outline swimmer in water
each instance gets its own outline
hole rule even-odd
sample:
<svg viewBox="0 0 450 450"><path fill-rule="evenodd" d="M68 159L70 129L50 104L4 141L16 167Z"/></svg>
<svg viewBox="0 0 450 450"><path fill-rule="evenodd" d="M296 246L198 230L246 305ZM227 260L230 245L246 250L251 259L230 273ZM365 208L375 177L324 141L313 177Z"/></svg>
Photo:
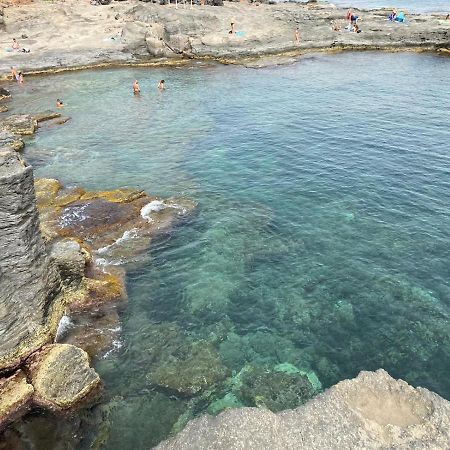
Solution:
<svg viewBox="0 0 450 450"><path fill-rule="evenodd" d="M138 94L140 93L140 89L138 80L135 80L133 84L133 90L134 94Z"/></svg>
<svg viewBox="0 0 450 450"><path fill-rule="evenodd" d="M56 102L57 109L58 108L64 108L64 104L63 101L58 98Z"/></svg>
<svg viewBox="0 0 450 450"><path fill-rule="evenodd" d="M19 84L23 84L24 80L24 77L22 72L19 72L17 78L17 80Z"/></svg>
<svg viewBox="0 0 450 450"><path fill-rule="evenodd" d="M165 80L160 80L160 81L158 85L158 89L161 91L162 91L166 89L165 86Z"/></svg>

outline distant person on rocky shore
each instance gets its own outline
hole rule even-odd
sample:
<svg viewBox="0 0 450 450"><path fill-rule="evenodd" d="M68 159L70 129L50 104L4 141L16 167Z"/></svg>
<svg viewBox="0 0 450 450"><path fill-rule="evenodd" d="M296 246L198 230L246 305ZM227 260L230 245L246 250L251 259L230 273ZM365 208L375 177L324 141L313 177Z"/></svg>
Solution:
<svg viewBox="0 0 450 450"><path fill-rule="evenodd" d="M133 84L133 90L134 94L139 94L140 92L140 88L138 80L135 80Z"/></svg>
<svg viewBox="0 0 450 450"><path fill-rule="evenodd" d="M165 80L160 80L160 81L158 85L158 89L161 91L162 91L166 89L165 86Z"/></svg>
<svg viewBox="0 0 450 450"><path fill-rule="evenodd" d="M12 47L13 50L19 50L19 44L15 38L13 38Z"/></svg>
<svg viewBox="0 0 450 450"><path fill-rule="evenodd" d="M12 80L17 81L18 81L18 74L16 68L11 66L11 74Z"/></svg>
<svg viewBox="0 0 450 450"><path fill-rule="evenodd" d="M300 31L298 27L295 30L294 37L295 35L295 41L298 46L300 43Z"/></svg>

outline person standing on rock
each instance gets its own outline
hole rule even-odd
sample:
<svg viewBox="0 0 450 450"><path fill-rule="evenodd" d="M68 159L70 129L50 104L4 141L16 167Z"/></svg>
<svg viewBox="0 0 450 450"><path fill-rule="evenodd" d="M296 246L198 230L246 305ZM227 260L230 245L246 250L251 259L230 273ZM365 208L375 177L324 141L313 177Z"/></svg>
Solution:
<svg viewBox="0 0 450 450"><path fill-rule="evenodd" d="M18 81L18 74L16 69L14 68L16 67L11 67L11 76L13 81Z"/></svg>
<svg viewBox="0 0 450 450"><path fill-rule="evenodd" d="M133 84L133 91L135 95L140 93L140 89L138 80L135 80Z"/></svg>
<svg viewBox="0 0 450 450"><path fill-rule="evenodd" d="M18 75L17 80L19 84L23 84L24 82L24 77L22 72L19 72Z"/></svg>
<svg viewBox="0 0 450 450"><path fill-rule="evenodd" d="M19 48L19 44L15 38L13 38L12 47L13 50L18 50Z"/></svg>
<svg viewBox="0 0 450 450"><path fill-rule="evenodd" d="M295 30L294 37L295 35L295 42L298 46L300 43L300 32L298 26Z"/></svg>

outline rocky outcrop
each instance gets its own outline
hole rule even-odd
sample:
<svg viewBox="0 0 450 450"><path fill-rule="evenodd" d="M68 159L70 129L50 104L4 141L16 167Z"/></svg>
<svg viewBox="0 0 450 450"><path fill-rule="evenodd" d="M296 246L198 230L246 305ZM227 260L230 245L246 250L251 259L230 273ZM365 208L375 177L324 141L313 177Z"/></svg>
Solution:
<svg viewBox="0 0 450 450"><path fill-rule="evenodd" d="M34 391L34 389L32 385L28 383L24 372L20 370L6 378L0 378L0 431L8 424L22 415L27 411L30 405Z"/></svg>
<svg viewBox="0 0 450 450"><path fill-rule="evenodd" d="M46 347L32 358L27 364L27 368L34 391L33 399L34 404L55 411L60 411L76 407L95 393L102 384L96 371L90 367L88 354L80 348L66 344L54 344Z"/></svg>
<svg viewBox="0 0 450 450"><path fill-rule="evenodd" d="M17 365L26 357L49 340L56 330L61 312L61 305L56 299L60 289L60 282L58 272L48 257L39 230L39 218L36 202L32 169L20 157L17 153L3 150L0 154L0 246L2 253L0 260L0 334L2 338L0 342L0 370Z"/></svg>
<svg viewBox="0 0 450 450"><path fill-rule="evenodd" d="M5 119L0 122L0 130L7 131L14 134L21 135L30 135L34 134L37 128L37 121L32 115L12 115Z"/></svg>
<svg viewBox="0 0 450 450"><path fill-rule="evenodd" d="M23 149L25 145L23 139L15 134L8 131L0 131L0 150L5 151L10 150L19 151Z"/></svg>
<svg viewBox="0 0 450 450"><path fill-rule="evenodd" d="M265 448L275 450L307 450L396 449L446 449L450 440L450 402L423 388L415 389L402 380L395 380L381 369L376 372L361 372L356 379L343 381L299 408L275 414L265 409L243 408L225 411L216 417L206 416L191 421L181 433L155 448L159 450L217 450L226 449L259 450Z"/></svg>

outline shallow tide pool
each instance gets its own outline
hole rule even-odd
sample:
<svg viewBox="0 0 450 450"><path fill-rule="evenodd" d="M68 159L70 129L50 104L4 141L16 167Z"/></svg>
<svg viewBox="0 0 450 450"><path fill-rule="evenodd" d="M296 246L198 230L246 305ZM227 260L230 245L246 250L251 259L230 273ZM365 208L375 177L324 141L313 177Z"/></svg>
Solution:
<svg viewBox="0 0 450 450"><path fill-rule="evenodd" d="M152 246L146 259L128 268L129 303L121 315L121 338L115 349L95 363L106 384L105 400L78 429L77 448L89 448L100 428L107 449L147 449L181 427L188 417L218 408L217 400L227 398L237 374L247 365L268 368L287 363L303 371L314 372L324 387L367 370L383 367L392 375L433 390L450 400L450 209L450 59L422 54L349 53L306 57L295 64L257 70L231 66L208 66L152 69L136 68L69 73L45 78L28 78L22 89L14 88L14 111L40 111L53 107L57 98L63 98L72 120L63 126L42 131L29 140L25 155L39 177L58 177L66 184L101 190L129 186L163 196L187 196L199 203L197 215ZM192 399L155 388L150 375L179 356L180 348L192 350L192 342L203 346L202 353L215 352L228 375L226 383ZM131 89L134 78L140 80L142 95L135 98ZM161 93L156 87L159 79L165 78L168 90Z"/></svg>

